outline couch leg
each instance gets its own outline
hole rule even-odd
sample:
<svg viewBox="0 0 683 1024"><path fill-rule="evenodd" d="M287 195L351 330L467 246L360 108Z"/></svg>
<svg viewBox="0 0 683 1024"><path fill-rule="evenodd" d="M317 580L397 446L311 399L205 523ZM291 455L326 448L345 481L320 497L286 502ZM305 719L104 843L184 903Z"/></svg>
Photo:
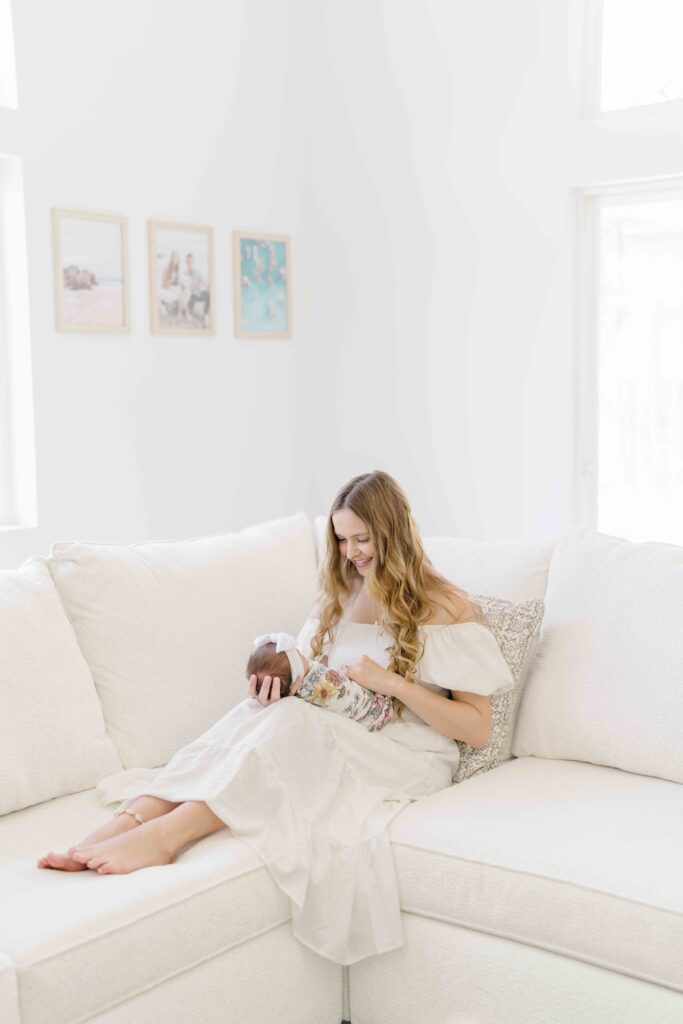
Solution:
<svg viewBox="0 0 683 1024"><path fill-rule="evenodd" d="M351 1024L350 991L349 966L342 965L342 1019L341 1024Z"/></svg>

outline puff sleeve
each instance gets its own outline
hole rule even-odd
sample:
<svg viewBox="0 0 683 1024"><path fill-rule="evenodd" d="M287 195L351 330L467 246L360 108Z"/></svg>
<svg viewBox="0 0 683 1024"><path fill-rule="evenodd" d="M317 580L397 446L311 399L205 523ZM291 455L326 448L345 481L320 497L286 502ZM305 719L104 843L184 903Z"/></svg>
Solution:
<svg viewBox="0 0 683 1024"><path fill-rule="evenodd" d="M487 696L513 690L515 683L511 670L503 656L498 643L492 632L484 624L466 623L428 627L423 656L417 666L417 676L419 680L451 690L465 691Z"/></svg>
<svg viewBox="0 0 683 1024"><path fill-rule="evenodd" d="M311 613L301 628L296 638L296 646L305 656L310 658L310 643L319 625L320 621L319 616ZM326 654L330 646L328 638L323 648L322 657Z"/></svg>

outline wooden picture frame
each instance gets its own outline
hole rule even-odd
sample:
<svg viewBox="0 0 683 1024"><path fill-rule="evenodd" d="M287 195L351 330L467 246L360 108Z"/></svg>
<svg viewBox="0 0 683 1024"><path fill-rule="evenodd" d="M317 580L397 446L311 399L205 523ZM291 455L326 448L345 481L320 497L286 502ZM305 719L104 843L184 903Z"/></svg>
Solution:
<svg viewBox="0 0 683 1024"><path fill-rule="evenodd" d="M291 339L293 334L292 309L291 237L286 235L233 230L233 289L234 333L237 338L250 339Z"/></svg>
<svg viewBox="0 0 683 1024"><path fill-rule="evenodd" d="M55 316L56 330L64 332L91 333L130 333L129 259L128 254L128 222L125 216L106 212L52 207L52 221Z"/></svg>
<svg viewBox="0 0 683 1024"><path fill-rule="evenodd" d="M215 310L214 230L211 226L159 220L148 220L150 329L153 335L195 335L212 336L216 335Z"/></svg>

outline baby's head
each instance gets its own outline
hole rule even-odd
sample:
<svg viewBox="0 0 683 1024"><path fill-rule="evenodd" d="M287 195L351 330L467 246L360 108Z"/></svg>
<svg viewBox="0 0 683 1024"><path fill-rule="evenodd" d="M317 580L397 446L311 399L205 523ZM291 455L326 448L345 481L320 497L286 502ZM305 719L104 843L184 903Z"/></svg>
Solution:
<svg viewBox="0 0 683 1024"><path fill-rule="evenodd" d="M272 677L277 676L280 680L280 697L289 696L292 679L292 673L289 659L285 651L277 653L275 642L269 642L253 649L246 667L246 676L248 681L254 673L257 677L257 692L259 692L264 678L268 675Z"/></svg>

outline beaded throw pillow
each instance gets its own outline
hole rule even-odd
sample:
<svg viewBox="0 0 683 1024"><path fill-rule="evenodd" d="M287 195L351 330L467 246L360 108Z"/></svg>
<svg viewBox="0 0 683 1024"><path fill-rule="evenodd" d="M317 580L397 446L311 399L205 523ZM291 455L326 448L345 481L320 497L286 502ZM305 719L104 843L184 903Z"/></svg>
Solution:
<svg viewBox="0 0 683 1024"><path fill-rule="evenodd" d="M514 688L503 693L490 695L491 717L491 738L483 748L474 748L457 739L460 754L459 764L453 779L454 784L489 770L509 757L511 734L532 653L538 640L545 607L541 599L531 599L518 604L502 599L469 593L469 597L482 606L484 624L492 632L509 667L515 683Z"/></svg>

